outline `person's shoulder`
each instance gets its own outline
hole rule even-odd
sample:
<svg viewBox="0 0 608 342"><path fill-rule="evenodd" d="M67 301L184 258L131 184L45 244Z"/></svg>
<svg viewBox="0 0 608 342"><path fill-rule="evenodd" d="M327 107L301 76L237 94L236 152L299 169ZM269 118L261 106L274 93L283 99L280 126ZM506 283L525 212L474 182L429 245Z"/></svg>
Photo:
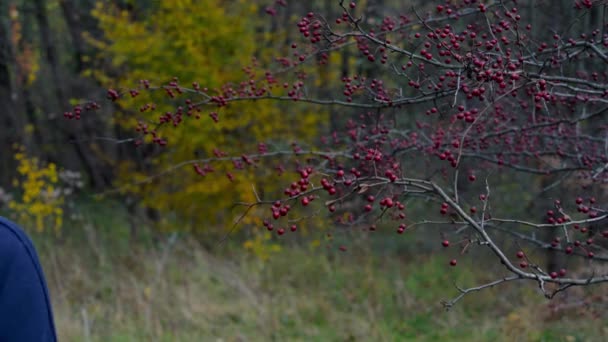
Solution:
<svg viewBox="0 0 608 342"><path fill-rule="evenodd" d="M7 219L0 217L0 341L56 341L56 335L46 281L36 251L32 242L25 232L15 223Z"/></svg>
<svg viewBox="0 0 608 342"><path fill-rule="evenodd" d="M15 223L5 218L0 216L0 255L5 255L12 254L18 251L22 251L24 248L28 250L31 248L31 242L23 230Z"/></svg>

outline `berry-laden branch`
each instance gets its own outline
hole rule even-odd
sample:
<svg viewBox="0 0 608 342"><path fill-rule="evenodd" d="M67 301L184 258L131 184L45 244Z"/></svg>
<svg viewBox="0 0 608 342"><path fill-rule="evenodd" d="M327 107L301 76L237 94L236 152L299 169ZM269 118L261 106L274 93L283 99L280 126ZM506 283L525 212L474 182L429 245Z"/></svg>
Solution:
<svg viewBox="0 0 608 342"><path fill-rule="evenodd" d="M478 286L465 289L459 288L461 287L456 286L460 294L454 298L450 300L442 301L442 303L447 310L451 309L456 303L466 295L472 292L480 291L484 289L490 288L501 284L503 283L523 279L518 276L509 276L511 277L506 277L489 283Z"/></svg>
<svg viewBox="0 0 608 342"><path fill-rule="evenodd" d="M490 254L510 275L477 287L460 289L460 295L444 304L449 308L467 294L515 280L534 280L548 299L570 287L608 282L608 276L594 270L597 264L608 261L608 206L608 75L605 71L608 60L608 35L582 18L606 7L602 2L584 1L574 5L579 19L550 31L533 27L530 13L515 2L465 0L424 6L403 13L388 7L385 12L401 14L373 18L356 2L340 1L340 14L333 19L329 14L310 12L300 18L295 28L302 36L289 44L289 53L244 68L245 79L210 90L196 83L182 86L177 78L160 85L143 80L134 89L107 90L107 97L118 106L132 106L144 91L161 104L174 103L175 111L156 114L156 103L141 103L137 119L135 146L152 145L164 150L170 143L163 134L209 117L204 125L218 125L217 133L240 136L240 150L220 145L211 153L177 163L133 184L162 184L163 177L189 166L205 180L224 175L232 181L241 173L249 173L257 182L269 181L282 190L255 191L261 187L253 183L254 201L237 201L247 209L236 221L238 225L246 215L261 215L264 227L280 236L298 231L297 224L324 215L337 227L364 227L368 233L392 227L398 235L429 234L419 226L438 227L444 249L458 244L463 255L474 249ZM285 112L277 119L297 125L304 105L330 111L330 118L317 137L304 142L269 135L268 141L248 141L244 132L256 123L243 123L243 129L231 131L223 126L223 117L239 118L231 109L238 103L261 103L279 107ZM534 252L561 252L564 259L546 269ZM91 101L65 113L67 119L79 119L84 112L100 106ZM553 12L549 3L538 3L539 11ZM459 235L456 244L445 237ZM273 9L266 12L273 16L281 9ZM257 152L242 146L257 145ZM584 267L579 264L580 258L588 259ZM478 185L480 176L485 178L485 185ZM456 267L456 258L447 263Z"/></svg>

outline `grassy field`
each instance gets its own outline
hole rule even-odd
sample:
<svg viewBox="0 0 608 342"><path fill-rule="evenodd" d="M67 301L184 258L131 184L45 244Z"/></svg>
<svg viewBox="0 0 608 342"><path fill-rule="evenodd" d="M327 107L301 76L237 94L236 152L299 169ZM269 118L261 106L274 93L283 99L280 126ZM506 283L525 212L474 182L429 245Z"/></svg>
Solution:
<svg viewBox="0 0 608 342"><path fill-rule="evenodd" d="M607 292L606 286L586 290L576 289L551 302L540 296L534 283L514 283L467 296L450 311L444 309L440 301L458 295L453 283L465 287L483 283L502 273L473 258L463 258L457 267L448 267L443 253L405 253L398 250L380 253L368 243L353 243L347 252L291 245L264 261L244 251L240 244L230 241L211 252L188 234L152 234L148 232L129 242L127 219L116 207L97 208L77 225L66 226L62 238L34 234L51 291L60 341L452 341L608 341L606 303L586 305L582 300L590 298L588 293ZM550 308L551 303L558 306L557 311Z"/></svg>

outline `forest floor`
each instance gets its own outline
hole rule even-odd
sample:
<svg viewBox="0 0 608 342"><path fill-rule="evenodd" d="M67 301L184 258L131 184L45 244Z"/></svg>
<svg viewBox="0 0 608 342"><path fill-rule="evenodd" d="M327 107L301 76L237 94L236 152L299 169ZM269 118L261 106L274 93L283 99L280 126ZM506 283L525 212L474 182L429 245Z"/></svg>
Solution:
<svg viewBox="0 0 608 342"><path fill-rule="evenodd" d="M217 248L207 248L189 234L153 234L143 229L140 238L130 240L128 220L113 208L94 208L86 213L81 225L65 226L61 236L31 233L39 251L50 289L60 341L406 341L608 341L608 303L593 303L605 297L594 295L608 292L606 285L586 289L576 288L550 301L543 298L534 282L517 282L467 295L447 312L440 301L459 295L454 284L464 287L473 286L496 279L498 273L488 272L482 262L463 257L456 268L448 266L445 255L421 253L413 256L396 253L374 253L369 245L359 244L344 252L294 245L287 246L264 261L248 252L239 244L229 241Z"/></svg>

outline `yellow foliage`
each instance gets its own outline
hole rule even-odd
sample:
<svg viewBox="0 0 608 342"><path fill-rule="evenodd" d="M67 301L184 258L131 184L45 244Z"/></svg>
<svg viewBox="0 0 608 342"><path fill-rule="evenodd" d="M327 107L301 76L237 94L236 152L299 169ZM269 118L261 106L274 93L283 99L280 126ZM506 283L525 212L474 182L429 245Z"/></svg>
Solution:
<svg viewBox="0 0 608 342"><path fill-rule="evenodd" d="M46 229L53 229L57 231L62 227L64 197L57 185L59 184L58 172L55 164L51 163L44 165L36 158L27 156L21 147L15 155L15 159L19 162L17 170L19 177L13 180L13 185L19 188L21 193L20 197L9 202L9 207L13 212L21 224L35 227L40 232Z"/></svg>
<svg viewBox="0 0 608 342"><path fill-rule="evenodd" d="M169 146L147 163L151 169L137 171L134 163L119 164L120 186L140 196L146 206L156 209L163 214L173 214L196 227L209 227L215 224L230 222L227 217L240 212L231 213L234 203L255 201L252 185L260 192L271 193L279 188L272 166L252 168L248 171L234 171L231 162L213 164L214 172L202 177L193 172L192 165L186 165L171 172L134 186L134 182L156 174L186 160L212 157L215 147L237 157L244 152L257 153L257 143L274 139L286 141L305 140L314 136L323 117L303 104L290 104L287 114L285 108L268 101L233 103L219 112L219 123L214 123L204 111L200 120L184 116L184 122L178 127L162 126L157 133L169 141ZM117 9L107 2L99 1L93 13L105 35L105 40L90 41L101 50L101 58L109 61L120 72L118 78L91 70L88 74L111 88L138 84L142 78L155 85L165 84L175 76L186 87L197 81L202 88L215 89L229 82L235 84L247 78L241 67L251 64L253 55L263 59L272 55L271 42L266 43L255 28L257 7L248 1L192 0L160 1L150 14L136 20L128 13ZM127 128L133 128L139 119L155 127L159 114L175 111L176 106L183 106L187 95L182 95L176 99L170 99L161 91L143 91L135 98L126 95L117 103L126 110L115 118L116 122ZM156 105L154 112L139 113L137 109L148 102ZM234 180L228 179L225 172L233 172Z"/></svg>

